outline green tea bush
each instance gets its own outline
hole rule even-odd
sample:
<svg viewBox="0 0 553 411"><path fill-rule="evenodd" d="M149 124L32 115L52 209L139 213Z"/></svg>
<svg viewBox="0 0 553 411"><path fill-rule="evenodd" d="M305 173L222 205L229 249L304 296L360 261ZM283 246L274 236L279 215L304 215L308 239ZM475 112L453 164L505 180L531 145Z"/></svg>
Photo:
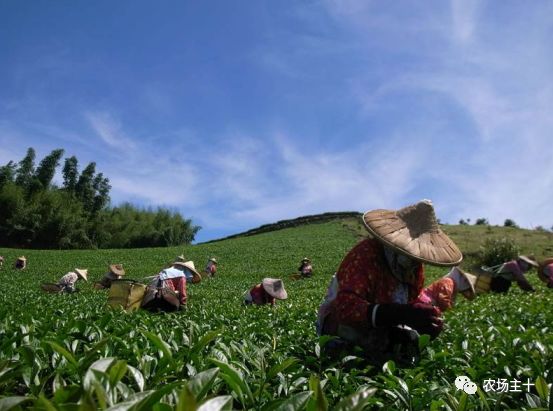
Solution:
<svg viewBox="0 0 553 411"><path fill-rule="evenodd" d="M517 257L520 253L520 249L513 240L506 238L499 239L487 239L481 248L479 257L481 265L494 266L513 259Z"/></svg>

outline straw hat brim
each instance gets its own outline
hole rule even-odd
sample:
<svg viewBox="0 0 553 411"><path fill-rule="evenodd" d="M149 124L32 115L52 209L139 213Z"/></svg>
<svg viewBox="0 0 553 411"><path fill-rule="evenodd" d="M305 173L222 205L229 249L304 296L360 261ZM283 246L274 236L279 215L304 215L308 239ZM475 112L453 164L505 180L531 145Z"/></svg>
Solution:
<svg viewBox="0 0 553 411"><path fill-rule="evenodd" d="M271 296L275 298L280 300L284 300L287 299L288 295L283 284L281 289L277 291L276 292L272 286L274 279L264 279L262 282L262 286L265 291Z"/></svg>
<svg viewBox="0 0 553 411"><path fill-rule="evenodd" d="M536 261L532 259L527 256L523 255L519 255L519 259L524 261L530 265L537 268L539 265Z"/></svg>
<svg viewBox="0 0 553 411"><path fill-rule="evenodd" d="M87 278L88 270L84 269L80 269L76 268L74 271L77 275L86 281L88 281Z"/></svg>
<svg viewBox="0 0 553 411"><path fill-rule="evenodd" d="M111 264L113 265L109 265L109 269L111 273L112 273L119 276L123 276L125 275L125 271L123 268L119 269L118 268L116 264Z"/></svg>
<svg viewBox="0 0 553 411"><path fill-rule="evenodd" d="M408 227L407 223L394 211L390 210L379 209L366 212L363 216L364 225L371 234L387 246L418 261L432 265L445 267L459 265L463 258L462 254L458 247L453 242L442 230L438 228L432 232L422 232L418 233L412 227Z"/></svg>
<svg viewBox="0 0 553 411"><path fill-rule="evenodd" d="M457 268L461 274L465 277L470 286L470 290L472 295L475 295L476 291L475 290L475 285L477 281L477 276L474 275L467 272L463 270L459 267L457 267Z"/></svg>
<svg viewBox="0 0 553 411"><path fill-rule="evenodd" d="M191 282L195 284L200 282L202 278L191 261L183 262L179 261L175 261L172 265L180 266L189 269L193 274L193 278Z"/></svg>

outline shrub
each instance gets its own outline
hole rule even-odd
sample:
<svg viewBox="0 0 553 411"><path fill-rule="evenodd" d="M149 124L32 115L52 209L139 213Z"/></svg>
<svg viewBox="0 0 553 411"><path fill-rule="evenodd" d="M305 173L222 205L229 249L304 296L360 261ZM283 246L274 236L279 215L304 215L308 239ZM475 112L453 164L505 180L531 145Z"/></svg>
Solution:
<svg viewBox="0 0 553 411"><path fill-rule="evenodd" d="M487 219L485 218L478 218L475 223L475 225L489 225L489 223Z"/></svg>
<svg viewBox="0 0 553 411"><path fill-rule="evenodd" d="M510 219L506 219L504 222L504 226L507 227L511 227L518 228L518 226L515 222L514 220Z"/></svg>
<svg viewBox="0 0 553 411"><path fill-rule="evenodd" d="M489 239L485 241L484 245L480 247L479 258L481 265L494 266L513 259L517 257L520 253L520 249L513 240L505 238L500 239Z"/></svg>
<svg viewBox="0 0 553 411"><path fill-rule="evenodd" d="M464 219L460 219L459 221L459 225L468 225L468 224Z"/></svg>

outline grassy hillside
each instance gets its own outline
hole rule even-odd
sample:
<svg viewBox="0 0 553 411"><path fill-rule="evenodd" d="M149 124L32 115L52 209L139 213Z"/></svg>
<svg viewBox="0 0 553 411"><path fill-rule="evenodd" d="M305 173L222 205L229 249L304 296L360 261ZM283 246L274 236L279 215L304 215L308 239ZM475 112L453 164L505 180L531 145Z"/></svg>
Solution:
<svg viewBox="0 0 553 411"><path fill-rule="evenodd" d="M70 409L102 409L133 402L135 409L174 409L176 404L192 406L215 398L233 409L324 409L323 397L334 410L340 401L351 401L341 409L352 409L355 400L371 408L383 406L393 409L462 409L466 401L470 409L506 408L527 409L550 406L549 387L541 385L553 382L553 337L551 333L553 290L545 289L532 274L531 281L539 291L530 295L513 288L508 295L485 295L470 303L460 299L457 308L445 314L446 330L425 348L420 365L411 369L395 369L391 363L384 372L368 368L349 368L355 357L340 363L328 363L319 357L319 340L315 333L316 311L324 295L330 277L347 251L365 234L358 219L348 218L183 248L82 251L27 251L0 249L9 264L0 270L3 289L0 298L0 395L26 397L23 407ZM108 263L121 262L131 278L139 279L157 272L161 267L183 252L201 269L209 257L216 256L220 262L218 277L189 287L189 303L186 311L167 315L115 312L105 308L106 292L93 290L90 283L102 277ZM243 292L266 276L283 278L290 298L274 307L246 307L241 304ZM481 387L485 379L516 379L541 384L523 392L463 394L452 385L457 375L468 375ZM45 295L38 289L41 282L54 280L75 267L88 267L90 282L80 286L83 291L70 295ZM464 250L476 250L486 235L502 235L505 229L445 226L446 230ZM513 230L539 256L547 253L549 234ZM291 281L303 256L312 257L316 276L308 280ZM8 266L22 252L28 257L29 268L21 273ZM427 268L427 282L445 273L443 268ZM0 398L0 410L10 400Z"/></svg>

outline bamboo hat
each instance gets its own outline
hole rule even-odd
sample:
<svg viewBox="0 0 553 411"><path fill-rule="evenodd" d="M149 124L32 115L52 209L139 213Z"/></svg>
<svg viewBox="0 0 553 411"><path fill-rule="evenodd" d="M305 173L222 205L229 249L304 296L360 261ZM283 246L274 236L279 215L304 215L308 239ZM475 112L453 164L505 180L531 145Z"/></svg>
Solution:
<svg viewBox="0 0 553 411"><path fill-rule="evenodd" d="M77 275L86 281L87 281L88 270L87 269L83 269L75 268L74 271Z"/></svg>
<svg viewBox="0 0 553 411"><path fill-rule="evenodd" d="M519 259L525 262L531 266L533 267L537 267L539 266L536 260L531 256L519 255L518 258Z"/></svg>
<svg viewBox="0 0 553 411"><path fill-rule="evenodd" d="M366 212L363 216L363 220L368 231L387 246L416 260L436 266L454 266L459 264L463 258L462 253L452 240L439 228L431 200L422 200L416 204L408 206L396 211L392 210L379 209Z"/></svg>
<svg viewBox="0 0 553 411"><path fill-rule="evenodd" d="M216 259L217 258L212 257L214 258L211 258L207 261L210 261L216 264L218 264L218 263Z"/></svg>
<svg viewBox="0 0 553 411"><path fill-rule="evenodd" d="M125 275L125 271L123 268L122 264L113 264L109 265L109 272L117 276L123 276Z"/></svg>
<svg viewBox="0 0 553 411"><path fill-rule="evenodd" d="M284 285L281 279L265 278L262 281L262 286L265 291L270 295L276 299L283 300L287 299L287 293L285 289L284 290Z"/></svg>
<svg viewBox="0 0 553 411"><path fill-rule="evenodd" d="M463 270L459 267L457 267L457 268L460 273L467 281L470 287L470 296L473 297L476 295L475 286L478 280L477 276L467 272Z"/></svg>
<svg viewBox="0 0 553 411"><path fill-rule="evenodd" d="M192 261L188 261L184 262L180 261L176 261L171 265L176 266L178 266L186 268L192 272L193 276L192 283L196 283L200 282L202 277L201 276L197 271L195 268L194 262Z"/></svg>
<svg viewBox="0 0 553 411"><path fill-rule="evenodd" d="M21 256L16 259L19 261L25 261L27 260L25 256Z"/></svg>

